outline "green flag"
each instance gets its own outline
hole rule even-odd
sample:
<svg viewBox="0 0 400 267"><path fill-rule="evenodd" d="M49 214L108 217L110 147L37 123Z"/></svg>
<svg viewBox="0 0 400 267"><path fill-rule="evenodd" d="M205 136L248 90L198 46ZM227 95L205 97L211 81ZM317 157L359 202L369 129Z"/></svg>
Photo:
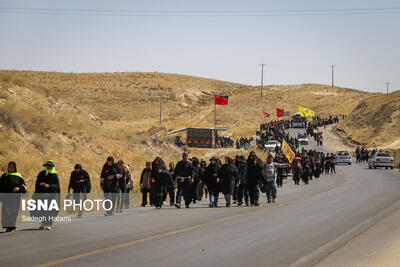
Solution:
<svg viewBox="0 0 400 267"><path fill-rule="evenodd" d="M299 144L299 153L303 152L302 151L302 147L300 142Z"/></svg>
<svg viewBox="0 0 400 267"><path fill-rule="evenodd" d="M238 154L240 157L242 155L242 151L240 150Z"/></svg>

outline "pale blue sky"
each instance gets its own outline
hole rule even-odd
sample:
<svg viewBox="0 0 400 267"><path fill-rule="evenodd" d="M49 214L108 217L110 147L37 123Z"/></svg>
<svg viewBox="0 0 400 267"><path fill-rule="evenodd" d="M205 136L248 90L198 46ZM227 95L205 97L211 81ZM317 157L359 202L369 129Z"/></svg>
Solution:
<svg viewBox="0 0 400 267"><path fill-rule="evenodd" d="M331 83L330 65L335 64L335 85L371 91L380 91L386 87L385 82L390 81L392 90L398 89L400 84L399 66L400 56L400 12L377 14L350 15L346 14L298 16L124 16L80 15L56 15L6 12L0 12L0 69L20 69L74 72L153 71L187 74L254 85L260 83L260 63L266 63L265 74L265 84ZM0 7L14 7L125 10L277 10L400 7L400 0L339 0L335 1L311 0L276 1L212 0L191 1L187 0L107 1L74 1L50 1L0 1Z"/></svg>

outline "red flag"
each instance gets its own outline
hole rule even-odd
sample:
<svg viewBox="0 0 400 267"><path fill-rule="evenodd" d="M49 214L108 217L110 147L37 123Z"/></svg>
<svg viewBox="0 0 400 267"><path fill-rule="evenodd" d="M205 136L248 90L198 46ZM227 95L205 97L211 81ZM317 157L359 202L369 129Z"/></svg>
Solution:
<svg viewBox="0 0 400 267"><path fill-rule="evenodd" d="M284 116L284 109L282 109L276 108L277 117L279 118L280 117Z"/></svg>
<svg viewBox="0 0 400 267"><path fill-rule="evenodd" d="M263 112L264 118L266 118L270 116L270 114L269 113Z"/></svg>
<svg viewBox="0 0 400 267"><path fill-rule="evenodd" d="M215 95L215 104L222 105L228 105L228 96L219 96Z"/></svg>

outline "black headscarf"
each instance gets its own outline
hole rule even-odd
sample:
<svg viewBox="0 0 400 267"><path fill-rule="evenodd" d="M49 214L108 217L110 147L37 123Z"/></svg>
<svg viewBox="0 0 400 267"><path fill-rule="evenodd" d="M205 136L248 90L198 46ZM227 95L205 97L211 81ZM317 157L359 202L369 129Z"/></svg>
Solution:
<svg viewBox="0 0 400 267"><path fill-rule="evenodd" d="M17 167L16 162L12 161L8 163L8 168L10 165L14 165L15 171L14 169L14 173L17 173ZM8 173L8 169L7 167L7 171Z"/></svg>
<svg viewBox="0 0 400 267"><path fill-rule="evenodd" d="M82 171L82 166L80 164L76 164L74 168L75 170L78 169L81 171Z"/></svg>
<svg viewBox="0 0 400 267"><path fill-rule="evenodd" d="M156 157L152 163L152 168L154 169L158 168L164 171L168 171L168 169L165 163L161 157ZM158 160L160 164L157 164L156 161Z"/></svg>

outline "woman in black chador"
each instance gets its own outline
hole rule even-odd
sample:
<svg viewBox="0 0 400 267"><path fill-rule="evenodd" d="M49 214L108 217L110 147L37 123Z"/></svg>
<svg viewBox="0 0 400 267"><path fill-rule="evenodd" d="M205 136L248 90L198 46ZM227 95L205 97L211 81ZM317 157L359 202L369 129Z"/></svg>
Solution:
<svg viewBox="0 0 400 267"><path fill-rule="evenodd" d="M24 180L21 174L17 172L17 167L15 162L10 162L8 165L7 171L1 176L0 181L0 190L2 205L2 227L6 229L6 232L12 232L16 230L16 222L19 211L20 202L21 198L21 193L26 193L25 184Z"/></svg>
<svg viewBox="0 0 400 267"><path fill-rule="evenodd" d="M165 192L164 188L168 179L170 179L170 174L167 167L161 157L156 157L154 161L152 162L151 179L152 184L151 185L151 189L153 193L155 205L157 209L161 208L162 204L163 194Z"/></svg>
<svg viewBox="0 0 400 267"><path fill-rule="evenodd" d="M60 208L60 186L58 177L54 162L51 160L42 165L46 168L38 174L35 186L35 193L33 198L36 199L47 200L49 203L56 200ZM50 230L53 224L53 219L59 214L59 209L51 208L50 210L40 211L33 211L34 214L42 219L39 229L43 229Z"/></svg>

